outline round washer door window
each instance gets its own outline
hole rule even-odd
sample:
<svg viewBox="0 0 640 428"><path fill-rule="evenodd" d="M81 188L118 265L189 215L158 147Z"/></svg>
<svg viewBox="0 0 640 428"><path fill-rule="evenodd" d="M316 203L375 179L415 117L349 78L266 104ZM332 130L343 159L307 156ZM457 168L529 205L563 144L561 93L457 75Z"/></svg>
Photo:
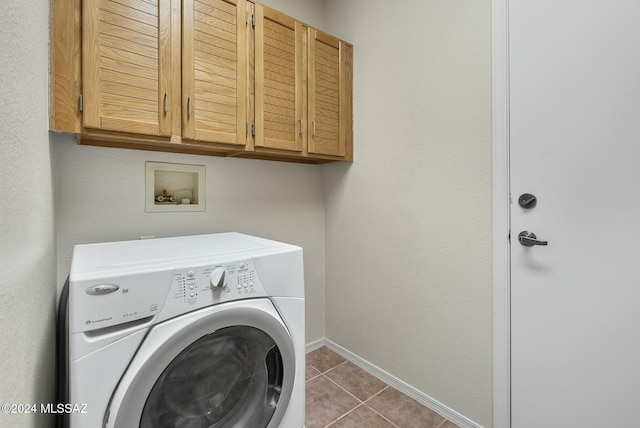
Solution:
<svg viewBox="0 0 640 428"><path fill-rule="evenodd" d="M266 427L274 414L282 390L283 374L282 356L274 340L262 330L247 326L234 326L220 329L195 341L175 357L162 373L151 390L143 409L139 428L195 428Z"/></svg>

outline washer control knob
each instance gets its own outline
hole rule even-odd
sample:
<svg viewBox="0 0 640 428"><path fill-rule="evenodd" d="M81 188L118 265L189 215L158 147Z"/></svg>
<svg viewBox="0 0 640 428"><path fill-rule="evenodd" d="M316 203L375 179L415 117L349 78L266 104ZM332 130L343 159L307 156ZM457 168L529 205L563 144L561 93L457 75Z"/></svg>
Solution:
<svg viewBox="0 0 640 428"><path fill-rule="evenodd" d="M224 268L215 268L210 275L210 282L212 290L221 289L225 284L225 277L226 272Z"/></svg>

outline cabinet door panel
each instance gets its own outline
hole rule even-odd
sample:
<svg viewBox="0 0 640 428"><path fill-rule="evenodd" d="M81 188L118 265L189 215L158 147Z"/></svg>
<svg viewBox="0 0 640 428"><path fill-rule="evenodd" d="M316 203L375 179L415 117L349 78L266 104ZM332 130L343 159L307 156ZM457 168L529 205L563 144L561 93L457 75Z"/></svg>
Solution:
<svg viewBox="0 0 640 428"><path fill-rule="evenodd" d="M311 134L309 140L309 153L344 157L348 155L347 150L351 144L351 48L338 39L312 28L309 44L309 120L311 127Z"/></svg>
<svg viewBox="0 0 640 428"><path fill-rule="evenodd" d="M245 0L184 0L183 6L183 134L185 138L208 142L212 142L244 146L246 143L247 87L247 59L245 5Z"/></svg>
<svg viewBox="0 0 640 428"><path fill-rule="evenodd" d="M83 90L84 100L83 127L126 132L167 136L171 134L170 112L165 104L169 102L170 81L169 70L171 58L171 9L170 0L96 0L83 2Z"/></svg>
<svg viewBox="0 0 640 428"><path fill-rule="evenodd" d="M302 24L278 12L256 3L255 10L256 19L255 42L255 81L256 129L255 146L260 147L301 152L303 147L303 139L306 128L306 119L304 115L304 105L306 81L304 71L306 34Z"/></svg>

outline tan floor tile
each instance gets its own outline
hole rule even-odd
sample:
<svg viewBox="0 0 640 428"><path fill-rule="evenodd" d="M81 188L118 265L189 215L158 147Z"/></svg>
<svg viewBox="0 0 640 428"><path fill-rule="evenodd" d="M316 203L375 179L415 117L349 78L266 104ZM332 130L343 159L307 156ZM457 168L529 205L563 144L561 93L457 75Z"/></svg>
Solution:
<svg viewBox="0 0 640 428"><path fill-rule="evenodd" d="M393 424L390 423L366 405L362 405L345 416L329 426L329 428L364 428L362 427L371 428L395 428Z"/></svg>
<svg viewBox="0 0 640 428"><path fill-rule="evenodd" d="M321 375L306 383L306 428L323 428L361 403L359 401L341 388L323 375Z"/></svg>
<svg viewBox="0 0 640 428"><path fill-rule="evenodd" d="M437 428L459 428L457 425L447 420L445 420L442 425L441 425Z"/></svg>
<svg viewBox="0 0 640 428"><path fill-rule="evenodd" d="M445 420L441 416L407 396L390 387L386 389L365 403L375 410L400 428L436 428Z"/></svg>
<svg viewBox="0 0 640 428"><path fill-rule="evenodd" d="M305 378L307 382L312 379L320 375L321 373L311 365L307 363L306 366L305 374Z"/></svg>
<svg viewBox="0 0 640 428"><path fill-rule="evenodd" d="M323 373L346 361L343 357L332 351L326 347L322 347L305 355L307 364L310 364L318 370Z"/></svg>
<svg viewBox="0 0 640 428"><path fill-rule="evenodd" d="M387 386L386 384L349 361L347 361L325 373L326 376L337 383L359 399L365 401L380 392Z"/></svg>

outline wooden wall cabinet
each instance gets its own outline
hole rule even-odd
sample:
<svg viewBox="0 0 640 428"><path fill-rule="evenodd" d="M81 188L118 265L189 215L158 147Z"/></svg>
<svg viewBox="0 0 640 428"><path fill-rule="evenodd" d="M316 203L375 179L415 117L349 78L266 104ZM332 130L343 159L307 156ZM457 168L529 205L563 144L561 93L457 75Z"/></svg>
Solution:
<svg viewBox="0 0 640 428"><path fill-rule="evenodd" d="M352 46L267 7L244 0L54 0L52 18L52 56L50 130L77 133L79 143L117 147L317 163L352 159Z"/></svg>
<svg viewBox="0 0 640 428"><path fill-rule="evenodd" d="M171 9L170 0L158 0L156 6L143 0L130 0L120 3L108 0L84 1L82 12L82 37L83 127L94 129L163 136L171 136L171 110L169 105L171 97Z"/></svg>
<svg viewBox="0 0 640 428"><path fill-rule="evenodd" d="M187 139L214 143L220 143L245 147L247 140L246 124L247 112L247 30L246 5L244 0L231 1L221 0L188 0L183 2L182 86L183 120L182 136Z"/></svg>
<svg viewBox="0 0 640 428"><path fill-rule="evenodd" d="M306 27L293 19L270 8L255 4L255 123L256 127L255 140L255 147L286 150L296 152L302 152L306 114L306 78L304 74L306 69Z"/></svg>
<svg viewBox="0 0 640 428"><path fill-rule="evenodd" d="M352 107L353 53L352 46L334 37L308 26L263 5L255 4L255 81L256 129L255 148L260 152L262 148L284 150L299 153L306 158L352 160L353 155L352 138Z"/></svg>
<svg viewBox="0 0 640 428"><path fill-rule="evenodd" d="M308 153L352 158L351 138L352 134L352 46L332 36L315 29L310 29L309 46L309 121L311 130L308 146Z"/></svg>

